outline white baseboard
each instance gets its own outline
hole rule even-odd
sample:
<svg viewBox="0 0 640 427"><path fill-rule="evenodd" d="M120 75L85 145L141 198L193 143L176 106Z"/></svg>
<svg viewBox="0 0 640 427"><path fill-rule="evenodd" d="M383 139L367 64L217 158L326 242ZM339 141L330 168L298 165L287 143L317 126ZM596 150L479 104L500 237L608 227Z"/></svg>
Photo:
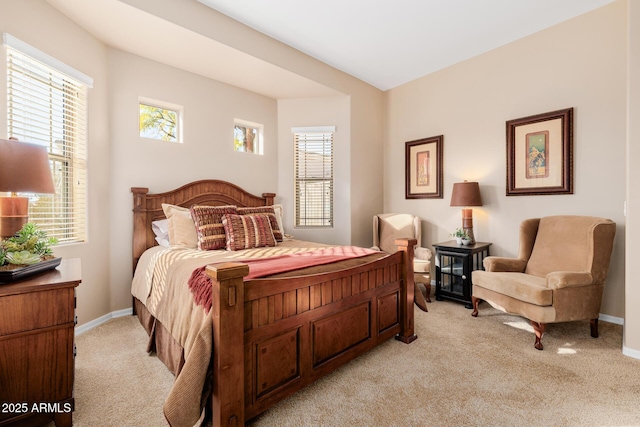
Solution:
<svg viewBox="0 0 640 427"><path fill-rule="evenodd" d="M632 349L627 347L623 345L622 352L623 355L637 359L640 359L640 350Z"/></svg>
<svg viewBox="0 0 640 427"><path fill-rule="evenodd" d="M623 343L622 350L623 355L637 359L640 359L640 350L633 349L626 347ZM600 320L615 324L624 325L624 319L622 318L606 315L600 314Z"/></svg>
<svg viewBox="0 0 640 427"><path fill-rule="evenodd" d="M617 317L608 315L600 314L599 317L600 320L610 323L612 323L620 325L624 325L624 319L622 318Z"/></svg>
<svg viewBox="0 0 640 427"><path fill-rule="evenodd" d="M77 336L94 328L112 319L125 316L132 315L132 308L127 308L129 309L125 309L112 312L98 318L79 326L75 328L75 335Z"/></svg>

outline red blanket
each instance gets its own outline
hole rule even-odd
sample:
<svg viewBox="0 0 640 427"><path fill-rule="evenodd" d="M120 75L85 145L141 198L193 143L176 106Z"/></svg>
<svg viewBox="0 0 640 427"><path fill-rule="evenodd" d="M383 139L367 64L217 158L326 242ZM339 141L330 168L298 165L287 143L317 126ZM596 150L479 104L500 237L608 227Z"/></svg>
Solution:
<svg viewBox="0 0 640 427"><path fill-rule="evenodd" d="M253 279L312 266L322 265L347 259L360 257L376 253L374 250L352 246L342 246L338 247L329 247L317 250L262 259L237 260L249 265L249 273L245 280ZM211 293L212 289L210 277L205 272L207 266L202 266L193 271L188 283L196 304L204 307L207 313L210 311L212 303Z"/></svg>

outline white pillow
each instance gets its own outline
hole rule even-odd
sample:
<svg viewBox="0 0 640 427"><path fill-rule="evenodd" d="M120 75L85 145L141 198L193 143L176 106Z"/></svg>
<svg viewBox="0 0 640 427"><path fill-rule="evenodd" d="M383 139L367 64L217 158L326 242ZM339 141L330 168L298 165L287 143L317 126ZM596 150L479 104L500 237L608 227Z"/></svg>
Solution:
<svg viewBox="0 0 640 427"><path fill-rule="evenodd" d="M285 235L283 225L283 208L282 204L274 204L273 207L277 222L282 236L284 236Z"/></svg>
<svg viewBox="0 0 640 427"><path fill-rule="evenodd" d="M169 232L169 219L164 219L162 220L157 220L152 222L152 230L156 236L155 239L160 246L166 247L170 247Z"/></svg>
<svg viewBox="0 0 640 427"><path fill-rule="evenodd" d="M186 208L169 204L162 204L163 211L168 220L168 233L170 245L188 248L197 248L198 242L197 234L195 224L192 218L189 208Z"/></svg>
<svg viewBox="0 0 640 427"><path fill-rule="evenodd" d="M169 220L167 219L163 219L161 220L157 220L152 222L152 230L156 236L158 236L169 233L168 232Z"/></svg>

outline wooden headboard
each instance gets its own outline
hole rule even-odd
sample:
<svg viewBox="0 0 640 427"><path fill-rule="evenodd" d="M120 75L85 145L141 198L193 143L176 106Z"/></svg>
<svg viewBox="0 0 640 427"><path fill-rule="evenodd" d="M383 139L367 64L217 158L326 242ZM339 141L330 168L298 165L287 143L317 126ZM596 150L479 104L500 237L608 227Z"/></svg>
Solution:
<svg viewBox="0 0 640 427"><path fill-rule="evenodd" d="M202 180L190 183L178 188L164 193L148 194L149 188L135 187L130 188L133 195L133 215L134 219L133 234L133 267L134 271L140 257L145 250L156 245L155 236L152 230L152 221L166 218L161 205L164 203L182 206L187 208L195 204L212 206L225 205L234 205L242 207L269 206L274 203L275 193L263 193L261 197L249 193L234 184L219 180Z"/></svg>

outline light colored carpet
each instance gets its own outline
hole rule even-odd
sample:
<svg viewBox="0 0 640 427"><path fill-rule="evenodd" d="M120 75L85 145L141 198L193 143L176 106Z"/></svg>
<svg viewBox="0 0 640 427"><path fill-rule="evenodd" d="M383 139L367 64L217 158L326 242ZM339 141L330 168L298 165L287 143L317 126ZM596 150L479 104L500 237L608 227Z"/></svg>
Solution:
<svg viewBox="0 0 640 427"><path fill-rule="evenodd" d="M389 341L279 404L253 421L252 426L577 426L640 426L640 361L622 355L622 326L600 322L600 338L590 338L588 321L549 325L543 340L544 352L533 349L534 335L526 320L504 314L482 303L479 317L473 319L462 304L443 301L429 304L429 313L415 311L417 340L409 345L393 340ZM146 334L133 316L113 320L77 338L75 426L163 426L162 404L174 379L156 357L145 354Z"/></svg>

